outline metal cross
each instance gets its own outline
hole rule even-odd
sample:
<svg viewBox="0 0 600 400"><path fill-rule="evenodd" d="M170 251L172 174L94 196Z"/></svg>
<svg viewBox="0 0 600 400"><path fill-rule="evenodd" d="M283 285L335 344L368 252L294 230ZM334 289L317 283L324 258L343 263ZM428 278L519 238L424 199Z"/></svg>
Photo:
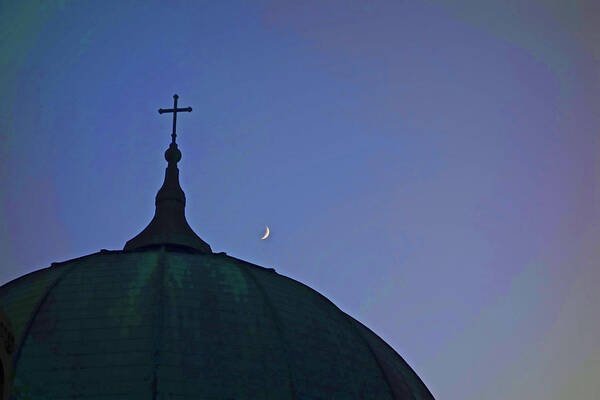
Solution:
<svg viewBox="0 0 600 400"><path fill-rule="evenodd" d="M173 131L171 137L172 135L172 143L175 143L176 133L176 122L177 112L181 112L183 111L187 112L191 112L192 108L191 107L183 108L177 108L178 95L176 94L173 96L174 100L174 107L171 109L162 109L162 108L158 110L159 114L167 113L172 112L173 114Z"/></svg>

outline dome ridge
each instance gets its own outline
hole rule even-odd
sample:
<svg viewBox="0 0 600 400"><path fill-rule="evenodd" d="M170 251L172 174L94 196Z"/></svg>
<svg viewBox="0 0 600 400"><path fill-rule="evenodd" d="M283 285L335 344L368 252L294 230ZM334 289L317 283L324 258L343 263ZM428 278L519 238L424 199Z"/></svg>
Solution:
<svg viewBox="0 0 600 400"><path fill-rule="evenodd" d="M241 260L234 259L237 267L248 280L250 280L261 294L264 302L268 309L273 319L273 323L282 346L285 357L285 364L287 368L290 389L293 399L297 399L298 397L294 384L295 381L294 376L293 369L290 363L290 356L289 345L282 328L281 324L282 324L276 309L272 303L265 289L259 282L254 275L247 270L245 265L240 265L243 263L254 265Z"/></svg>

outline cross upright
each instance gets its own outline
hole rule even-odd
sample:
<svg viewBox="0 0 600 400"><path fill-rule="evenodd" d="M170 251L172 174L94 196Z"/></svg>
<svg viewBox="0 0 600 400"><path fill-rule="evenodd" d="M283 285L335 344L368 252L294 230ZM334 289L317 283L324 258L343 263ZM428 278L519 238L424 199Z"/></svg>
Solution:
<svg viewBox="0 0 600 400"><path fill-rule="evenodd" d="M167 113L172 112L173 114L173 131L171 137L172 135L172 143L175 143L176 133L176 122L177 112L191 112L192 108L191 107L183 108L177 108L178 95L176 94L173 96L174 100L174 107L171 109L162 109L162 108L158 110L159 114Z"/></svg>

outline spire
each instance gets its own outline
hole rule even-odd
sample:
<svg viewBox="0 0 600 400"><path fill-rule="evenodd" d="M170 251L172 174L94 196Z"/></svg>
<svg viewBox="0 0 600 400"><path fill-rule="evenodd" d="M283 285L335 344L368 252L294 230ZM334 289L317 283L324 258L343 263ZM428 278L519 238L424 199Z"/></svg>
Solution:
<svg viewBox="0 0 600 400"><path fill-rule="evenodd" d="M181 160L181 153L176 144L176 122L177 112L192 112L191 107L183 108L177 108L178 95L174 94L174 107L170 109L158 109L159 114L173 113L173 124L172 141L165 153L165 158L168 163L166 170L164 183L157 193L155 201L156 209L153 219L143 231L125 244L124 250L128 251L161 244L190 248L205 253L212 253L210 246L200 238L196 234L187 223L185 216L185 206L186 200L185 195L179 184L179 171L176 164Z"/></svg>

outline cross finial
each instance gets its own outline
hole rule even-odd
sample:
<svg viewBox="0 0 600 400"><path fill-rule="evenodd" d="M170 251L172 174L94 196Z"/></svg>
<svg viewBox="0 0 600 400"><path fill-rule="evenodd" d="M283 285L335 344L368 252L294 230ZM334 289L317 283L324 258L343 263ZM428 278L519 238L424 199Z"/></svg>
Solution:
<svg viewBox="0 0 600 400"><path fill-rule="evenodd" d="M192 107L182 108L177 108L178 95L174 94L174 105L172 109L158 109L159 114L173 112L173 125L172 142L164 154L168 165L165 171L165 179L155 198L156 211L149 225L140 233L125 244L124 251L133 251L154 246L173 246L177 248L183 247L203 253L211 254L212 250L208 244L198 237L188 224L185 217L185 210L186 198L179 182L179 171L177 164L181 159L181 153L175 141L176 135L176 118L177 112L192 112Z"/></svg>
<svg viewBox="0 0 600 400"><path fill-rule="evenodd" d="M173 124L172 141L173 145L175 143L176 133L176 122L177 112L181 112L183 111L187 112L191 112L192 108L191 107L183 108L177 108L178 95L174 93L173 99L174 97L174 107L171 109L162 109L162 108L158 110L159 114L167 113L172 112L173 114Z"/></svg>

